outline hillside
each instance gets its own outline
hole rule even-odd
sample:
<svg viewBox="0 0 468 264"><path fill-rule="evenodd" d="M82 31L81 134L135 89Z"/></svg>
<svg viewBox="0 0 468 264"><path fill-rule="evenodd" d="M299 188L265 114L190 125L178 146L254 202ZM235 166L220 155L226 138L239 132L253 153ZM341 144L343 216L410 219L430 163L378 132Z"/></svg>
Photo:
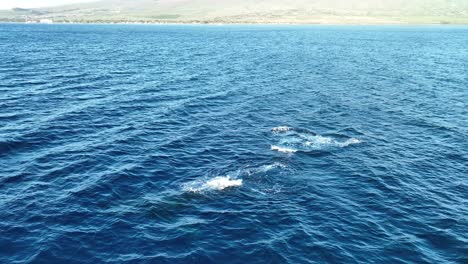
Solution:
<svg viewBox="0 0 468 264"><path fill-rule="evenodd" d="M22 21L46 19L52 19L57 22L117 22L202 23L294 23L343 24L426 24L430 23L437 24L441 23L468 24L468 1L464 0L321 0L293 0L287 1L279 0L156 0L105 0L88 3L62 6L50 8L32 9L17 9L0 12L0 21Z"/></svg>

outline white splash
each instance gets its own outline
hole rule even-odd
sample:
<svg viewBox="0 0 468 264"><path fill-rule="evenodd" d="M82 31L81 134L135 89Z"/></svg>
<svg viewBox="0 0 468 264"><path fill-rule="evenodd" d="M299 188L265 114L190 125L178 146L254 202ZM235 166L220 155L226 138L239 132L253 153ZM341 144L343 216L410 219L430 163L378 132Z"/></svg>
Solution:
<svg viewBox="0 0 468 264"><path fill-rule="evenodd" d="M210 188L213 189L220 190L224 190L225 188L232 187L237 187L242 185L243 180L241 179L231 179L230 176L225 176L227 177L215 177L214 179L207 181L205 185Z"/></svg>
<svg viewBox="0 0 468 264"><path fill-rule="evenodd" d="M229 176L219 176L206 181L197 181L189 183L183 185L183 190L189 192L199 192L211 190L216 190L220 191L231 187L237 187L242 186L243 180L241 179L233 179Z"/></svg>
<svg viewBox="0 0 468 264"><path fill-rule="evenodd" d="M288 153L294 153L298 151L296 149L281 147L274 145L272 145L271 148L271 150L274 150L279 152Z"/></svg>

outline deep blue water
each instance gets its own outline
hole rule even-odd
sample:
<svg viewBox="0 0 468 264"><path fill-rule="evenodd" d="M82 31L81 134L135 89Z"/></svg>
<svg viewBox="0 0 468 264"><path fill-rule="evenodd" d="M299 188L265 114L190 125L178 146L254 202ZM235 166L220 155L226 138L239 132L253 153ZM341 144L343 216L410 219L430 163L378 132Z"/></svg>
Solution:
<svg viewBox="0 0 468 264"><path fill-rule="evenodd" d="M245 26L24 25L1 24L0 29L0 263L428 263L468 263L468 27Z"/></svg>

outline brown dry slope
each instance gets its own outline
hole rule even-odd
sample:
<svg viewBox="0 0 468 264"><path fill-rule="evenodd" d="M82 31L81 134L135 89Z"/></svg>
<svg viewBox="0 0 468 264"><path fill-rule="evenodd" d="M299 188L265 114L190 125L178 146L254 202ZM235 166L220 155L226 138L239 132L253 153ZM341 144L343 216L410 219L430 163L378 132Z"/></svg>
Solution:
<svg viewBox="0 0 468 264"><path fill-rule="evenodd" d="M50 18L56 21L89 22L173 22L188 23L192 22L211 23L311 23L334 24L394 24L399 23L408 24L451 23L468 24L468 0L326 0L175 0L104 0L90 3L70 5L50 8L8 11L0 12L0 20L24 21L45 18Z"/></svg>

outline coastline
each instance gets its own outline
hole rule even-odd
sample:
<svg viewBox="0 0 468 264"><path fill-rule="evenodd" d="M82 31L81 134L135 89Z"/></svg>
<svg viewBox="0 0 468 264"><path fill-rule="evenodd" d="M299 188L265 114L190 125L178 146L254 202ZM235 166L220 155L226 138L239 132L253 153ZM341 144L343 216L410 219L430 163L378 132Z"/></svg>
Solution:
<svg viewBox="0 0 468 264"><path fill-rule="evenodd" d="M182 21L174 22L127 22L123 21L115 22L80 21L75 22L55 21L51 23L47 23L23 21L16 21L0 20L0 24L20 24L43 25L163 25L186 26L204 26L202 25L211 26L262 26L313 26L409 26L407 27L416 26L468 26L468 22L464 23L413 23L396 22L392 23L342 23L330 22L330 23L306 22L302 23L298 22L247 22L213 22L209 21L197 22L186 22Z"/></svg>

